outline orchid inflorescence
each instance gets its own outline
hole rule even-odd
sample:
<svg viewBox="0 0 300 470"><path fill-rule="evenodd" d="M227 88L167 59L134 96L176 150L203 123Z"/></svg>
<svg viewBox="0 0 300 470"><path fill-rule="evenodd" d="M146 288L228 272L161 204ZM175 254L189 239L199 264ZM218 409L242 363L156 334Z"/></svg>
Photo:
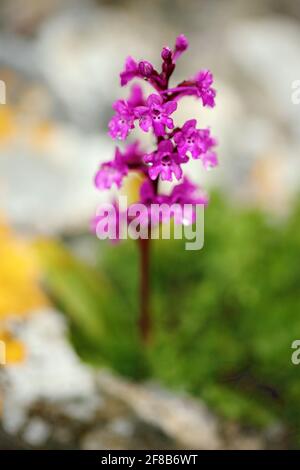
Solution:
<svg viewBox="0 0 300 470"><path fill-rule="evenodd" d="M139 141L128 144L124 150L116 148L114 157L111 161L102 163L96 175L95 180L96 187L100 190L109 189L114 185L119 189L122 185L123 179L132 171L140 173L144 178L140 188L140 198L138 202L145 205L150 212L151 205L164 203L171 206L177 204L206 205L208 201L206 194L183 174L182 166L191 159L201 160L205 170L217 165L217 157L213 149L217 141L212 137L208 128L204 129L197 128L197 122L195 118L186 121L182 127L175 127L172 117L177 108L179 101L186 96L194 96L200 99L204 107L215 107L216 90L212 87L213 81L212 73L208 70L201 70L192 78L184 81L173 87L169 87L169 80L175 69L177 60L188 47L188 42L184 35L179 35L176 40L174 48L164 47L161 52L162 66L160 74L150 62L144 60L139 62L130 57L126 58L125 69L120 73L121 86L125 86L134 79L142 79L146 81L155 89L146 99L141 88L137 83L133 85L128 99L119 99L112 105L115 112L109 123L109 135L114 139L125 140L138 123L141 130L148 133L150 129L156 138L156 146L150 154L143 151ZM159 181L178 181L169 194L160 194L158 185ZM173 214L175 223L183 223L180 214ZM193 223L193 216L189 222ZM116 210L119 210L115 201Z"/></svg>

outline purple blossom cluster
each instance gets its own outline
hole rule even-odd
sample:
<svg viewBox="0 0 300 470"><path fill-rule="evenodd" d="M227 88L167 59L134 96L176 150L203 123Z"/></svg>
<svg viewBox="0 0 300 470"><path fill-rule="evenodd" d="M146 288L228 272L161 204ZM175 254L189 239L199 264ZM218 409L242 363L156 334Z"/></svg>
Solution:
<svg viewBox="0 0 300 470"><path fill-rule="evenodd" d="M213 76L209 70L201 70L193 77L180 83L174 87L169 86L170 78L175 69L177 60L188 47L188 42L183 34L177 37L174 48L163 47L161 54L162 65L159 73L151 63L145 60L138 62L131 57L126 58L124 70L120 74L121 86L125 86L134 79L142 79L146 81L153 87L153 91L148 97L144 97L142 89L137 83L131 87L129 98L117 100L113 105L114 114L109 123L109 135L114 139L125 140L137 125L144 132L152 131L156 141L156 147L149 153L142 150L139 141L130 143L122 152L117 146L113 160L102 164L95 177L95 185L100 190L109 189L114 185L120 189L123 180L130 171L138 171L143 175L144 181L140 189L140 199L137 203L145 204L150 210L153 204L177 205L182 206L186 204L207 204L208 200L204 192L183 175L183 165L191 159L201 160L205 170L214 167L219 163L214 148L217 143L208 128L204 129L198 128L196 119L187 120L182 127L176 127L172 116L176 110L181 99L186 96L194 96L200 99L204 107L214 107L216 92L213 86ZM178 184L174 186L170 194L159 194L159 180L172 182L177 180ZM183 223L180 214L173 214L175 223ZM194 212L188 222L193 223ZM161 215L157 223L165 220Z"/></svg>

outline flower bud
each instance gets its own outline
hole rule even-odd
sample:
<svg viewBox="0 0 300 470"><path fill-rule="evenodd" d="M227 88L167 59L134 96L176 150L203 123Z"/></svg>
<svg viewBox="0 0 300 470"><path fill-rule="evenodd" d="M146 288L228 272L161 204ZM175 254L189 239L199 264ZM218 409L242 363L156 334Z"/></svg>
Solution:
<svg viewBox="0 0 300 470"><path fill-rule="evenodd" d="M164 47L162 50L161 54L161 58L165 61L167 61L171 59L172 53L171 49L168 47Z"/></svg>
<svg viewBox="0 0 300 470"><path fill-rule="evenodd" d="M188 41L186 37L182 34L176 38L175 48L176 50L181 52L185 51L188 47Z"/></svg>
<svg viewBox="0 0 300 470"><path fill-rule="evenodd" d="M153 67L151 63L147 61L141 61L138 66L139 70L139 71L142 76L147 78L151 76L153 72Z"/></svg>

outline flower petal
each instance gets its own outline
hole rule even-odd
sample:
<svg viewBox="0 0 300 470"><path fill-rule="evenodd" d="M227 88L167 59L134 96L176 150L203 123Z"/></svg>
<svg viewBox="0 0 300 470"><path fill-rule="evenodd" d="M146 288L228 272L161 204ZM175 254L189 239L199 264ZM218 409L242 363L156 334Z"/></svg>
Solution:
<svg viewBox="0 0 300 470"><path fill-rule="evenodd" d="M142 116L139 123L140 127L140 128L146 132L148 132L152 124L152 121L149 115L146 115Z"/></svg>
<svg viewBox="0 0 300 470"><path fill-rule="evenodd" d="M174 101L169 101L163 105L163 108L166 114L172 114L177 108L177 103Z"/></svg>

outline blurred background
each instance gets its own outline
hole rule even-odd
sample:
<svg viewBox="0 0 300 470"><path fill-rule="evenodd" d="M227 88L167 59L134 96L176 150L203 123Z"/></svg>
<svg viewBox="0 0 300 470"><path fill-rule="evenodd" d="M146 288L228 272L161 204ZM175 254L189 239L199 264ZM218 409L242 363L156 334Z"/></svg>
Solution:
<svg viewBox="0 0 300 470"><path fill-rule="evenodd" d="M300 168L300 106L292 102L293 82L300 79L300 4L292 0L209 0L97 1L55 0L2 0L0 6L0 79L6 83L6 104L0 104L0 340L5 343L7 364L0 368L0 449L53 449L300 448L300 367L291 363L292 342L300 337L300 203L299 192ZM189 169L192 177L210 191L210 203L205 215L205 247L200 252L187 252L180 241L156 241L152 253L152 310L154 325L152 346L144 348L135 329L138 312L138 254L133 241L112 246L95 238L89 231L89 222L103 195L96 191L91 182L100 162L110 159L115 145L107 135L107 123L112 114L111 103L127 91L120 88L118 75L128 54L158 64L162 45L173 45L176 36L183 32L190 41L190 50L180 59L174 80L181 80L206 67L214 72L218 103L214 109L204 110L194 99L186 99L176 115L177 123L196 116L201 127L210 126L218 141L219 168L208 174L197 166Z"/></svg>

